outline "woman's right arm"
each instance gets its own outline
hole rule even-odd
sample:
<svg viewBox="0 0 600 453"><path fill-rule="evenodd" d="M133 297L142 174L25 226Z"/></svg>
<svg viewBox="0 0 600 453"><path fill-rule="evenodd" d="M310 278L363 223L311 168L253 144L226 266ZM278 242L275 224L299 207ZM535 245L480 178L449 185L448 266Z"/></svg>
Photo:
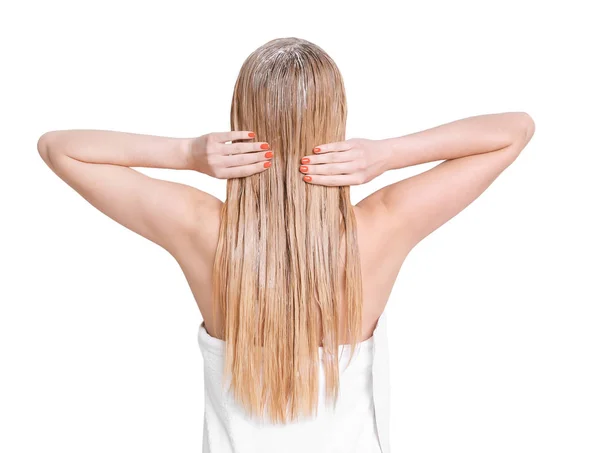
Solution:
<svg viewBox="0 0 600 453"><path fill-rule="evenodd" d="M337 177L338 184L358 184L363 183L388 170L398 169L418 164L443 160L440 164L424 172L384 187L362 200L357 206L375 214L384 216L388 226L402 238L404 248L410 249L465 208L487 189L491 184L517 157L530 140L535 130L535 124L530 116L523 112L509 112L469 117L401 137L383 140L350 139L342 143L319 146L320 150L317 156L307 156L314 161L330 159L341 163L340 155L347 151L354 163L336 164L329 165L346 166L338 175L327 173L326 165L313 165L319 168L312 181L317 184L325 184ZM355 171L348 169L353 165L357 167ZM342 153L331 152L338 150Z"/></svg>

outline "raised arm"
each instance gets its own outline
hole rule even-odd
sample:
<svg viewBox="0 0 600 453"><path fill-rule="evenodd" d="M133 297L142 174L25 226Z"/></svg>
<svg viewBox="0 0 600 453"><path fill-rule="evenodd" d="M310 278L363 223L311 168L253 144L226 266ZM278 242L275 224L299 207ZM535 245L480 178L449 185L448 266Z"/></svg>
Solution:
<svg viewBox="0 0 600 453"><path fill-rule="evenodd" d="M63 130L44 133L38 140L38 150L43 160L57 175L97 209L127 228L154 242L173 254L187 246L191 237L201 237L207 213L219 211L222 201L207 193L187 185L150 177L130 167L145 167L194 170L222 179L242 176L264 171L265 152L255 152L264 149L265 143L245 143L225 144L232 140L249 140L254 137L248 132L228 132L207 134L197 138L183 139L112 131L90 130Z"/></svg>
<svg viewBox="0 0 600 453"><path fill-rule="evenodd" d="M401 137L383 140L350 139L344 142L318 146L317 156L307 156L313 165L304 173L311 173L311 183L331 185L359 184L369 181L386 170L398 169L418 164L443 160L440 164L424 172L384 187L362 200L357 206L378 216L386 223L397 241L402 241L402 249L408 250L461 211L479 196L516 158L532 137L535 127L533 120L528 114L521 112L509 112L469 117Z"/></svg>

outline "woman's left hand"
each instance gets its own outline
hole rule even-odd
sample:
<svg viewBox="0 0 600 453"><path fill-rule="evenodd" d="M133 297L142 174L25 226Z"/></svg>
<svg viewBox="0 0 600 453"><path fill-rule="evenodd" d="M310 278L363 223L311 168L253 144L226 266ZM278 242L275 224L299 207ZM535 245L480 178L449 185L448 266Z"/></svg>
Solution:
<svg viewBox="0 0 600 453"><path fill-rule="evenodd" d="M328 186L344 186L365 184L388 170L388 162L390 154L390 147L382 140L373 140L356 138L338 142L321 145L313 149L313 155L305 156L301 159L300 171L305 174L303 180L309 183Z"/></svg>
<svg viewBox="0 0 600 453"><path fill-rule="evenodd" d="M249 176L264 171L272 165L270 160L273 156L273 152L269 150L271 146L264 142L248 142L226 143L236 140L252 140L256 135L251 131L231 131L229 132L214 132L192 139L188 139L184 145L188 169L197 171L219 179L239 178Z"/></svg>

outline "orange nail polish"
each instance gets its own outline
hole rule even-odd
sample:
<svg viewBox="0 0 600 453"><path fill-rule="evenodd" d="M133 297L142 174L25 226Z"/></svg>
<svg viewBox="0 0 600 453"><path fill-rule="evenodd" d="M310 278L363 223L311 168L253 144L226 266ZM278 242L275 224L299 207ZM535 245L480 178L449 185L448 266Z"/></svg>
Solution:
<svg viewBox="0 0 600 453"><path fill-rule="evenodd" d="M322 150L321 149L317 147L318 148L314 148L313 151L314 153L318 153Z"/></svg>
<svg viewBox="0 0 600 453"><path fill-rule="evenodd" d="M271 162L269 161L268 161L264 163L264 167L267 168L269 168L271 166Z"/></svg>
<svg viewBox="0 0 600 453"><path fill-rule="evenodd" d="M252 138L256 137L255 136L255 133L251 132L247 135Z"/></svg>
<svg viewBox="0 0 600 453"><path fill-rule="evenodd" d="M306 164L310 163L310 159L308 158L302 158L301 161L302 164Z"/></svg>
<svg viewBox="0 0 600 453"><path fill-rule="evenodd" d="M303 179L305 182L309 182L313 179L311 177L307 175L308 176L304 176Z"/></svg>
<svg viewBox="0 0 600 453"><path fill-rule="evenodd" d="M260 148L264 150L269 149L269 145L265 143L263 144L262 145L261 143Z"/></svg>
<svg viewBox="0 0 600 453"><path fill-rule="evenodd" d="M265 157L268 158L272 158L273 156L273 152L269 151L265 153Z"/></svg>
<svg viewBox="0 0 600 453"><path fill-rule="evenodd" d="M308 172L308 167L306 166L301 166L300 169L301 172Z"/></svg>

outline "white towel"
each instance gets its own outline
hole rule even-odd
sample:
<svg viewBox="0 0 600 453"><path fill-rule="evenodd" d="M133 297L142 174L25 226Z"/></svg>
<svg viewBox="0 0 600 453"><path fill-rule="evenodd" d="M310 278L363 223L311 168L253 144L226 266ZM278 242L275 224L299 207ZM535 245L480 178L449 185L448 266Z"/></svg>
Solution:
<svg viewBox="0 0 600 453"><path fill-rule="evenodd" d="M209 335L202 322L198 332L198 340L204 359L205 406L204 410L203 453L269 453L274 452L301 453L389 453L389 370L386 320L383 314L379 319L372 337L360 343L348 368L346 366L350 351L348 346L340 346L339 352L340 364L340 386L337 406L335 410L325 403L324 367L320 367L320 388L318 413L316 417L279 425L252 420L227 391L222 391L225 342Z"/></svg>

